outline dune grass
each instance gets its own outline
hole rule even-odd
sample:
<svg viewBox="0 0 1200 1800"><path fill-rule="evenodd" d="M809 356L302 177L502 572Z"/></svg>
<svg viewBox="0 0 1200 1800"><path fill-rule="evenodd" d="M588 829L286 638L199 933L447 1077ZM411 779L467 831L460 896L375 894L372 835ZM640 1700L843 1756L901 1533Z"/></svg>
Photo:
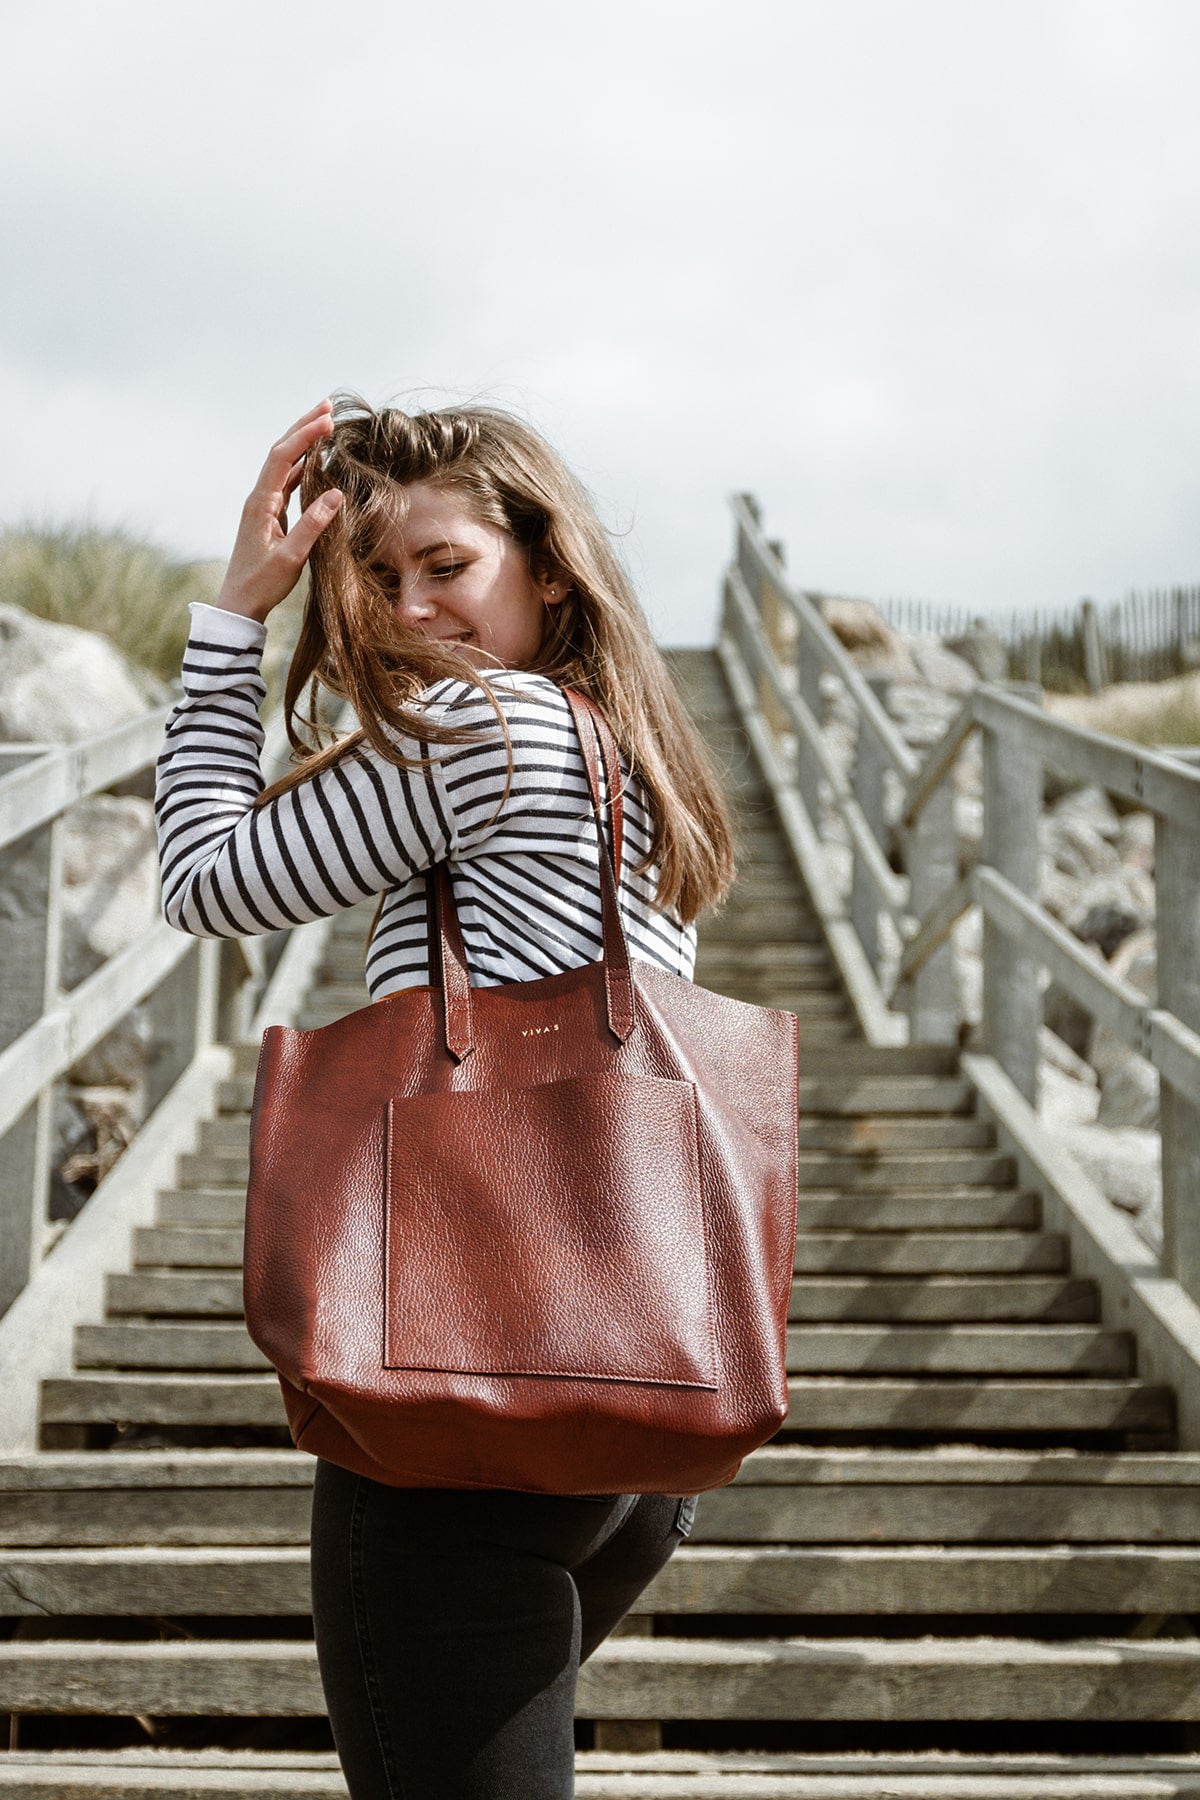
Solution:
<svg viewBox="0 0 1200 1800"><path fill-rule="evenodd" d="M191 616L186 608L192 599L215 604L225 566L224 560L182 561L162 547L123 528L64 522L24 520L0 530L0 601L18 605L42 619L104 634L132 662L168 682L178 681ZM294 642L304 591L304 582L270 619L262 669L268 688L265 712L273 711L282 697L283 672Z"/></svg>
<svg viewBox="0 0 1200 1800"><path fill-rule="evenodd" d="M1046 696L1047 710L1081 725L1135 743L1151 747L1187 748L1200 745L1200 676L1195 674L1152 683L1119 684L1089 696Z"/></svg>

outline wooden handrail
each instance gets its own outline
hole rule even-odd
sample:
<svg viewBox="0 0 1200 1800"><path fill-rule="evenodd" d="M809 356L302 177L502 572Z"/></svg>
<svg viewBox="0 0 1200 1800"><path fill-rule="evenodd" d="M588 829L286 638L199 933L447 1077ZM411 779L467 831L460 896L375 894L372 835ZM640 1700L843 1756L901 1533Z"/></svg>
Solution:
<svg viewBox="0 0 1200 1800"><path fill-rule="evenodd" d="M51 1177L52 1108L57 1084L79 1060L123 1023L138 1006L147 1010L153 1028L146 1093L151 1111L216 1042L241 1036L289 935L225 939L214 945L179 932L161 919L134 944L111 956L69 992L62 991L60 961L63 896L63 828L71 807L121 784L151 781L171 706L164 706L74 744L8 744L0 747L0 764L17 762L0 775L0 853L21 858L23 887L44 883L44 915L28 912L0 924L7 981L0 995L0 1315L40 1266L48 1234L46 1205ZM290 750L281 708L265 720L262 765L268 781L290 764ZM337 729L351 721L343 706ZM86 1204L93 1207L104 1181Z"/></svg>
<svg viewBox="0 0 1200 1800"><path fill-rule="evenodd" d="M1048 715L1020 685L981 684L923 758L914 755L822 615L819 596L789 584L778 548L767 539L753 495L734 495L735 551L726 580L721 652L752 740L767 761L777 805L797 818L794 835L822 898L821 917L867 1037L884 1042L895 1002L903 1000L913 1041L956 1041L962 1028L954 996L952 932L967 910L980 905L984 921L984 1048L1027 1101L1035 1096L1041 1000L1038 973L1047 968L1090 1014L1151 1063L1162 1080L1165 1269L1200 1296L1200 927L1200 767ZM1124 798L1152 813L1156 822L1160 990L1157 1004L1118 978L1043 907L1035 895L1044 766ZM984 768L983 843L974 869L960 871L950 786L959 755L976 731L982 735ZM856 725L853 768L847 775L821 732L822 677L839 683ZM822 837L823 816L830 806L839 814L854 855L853 903L848 910L838 895ZM899 790L890 827L881 798L880 763ZM876 923L886 915L894 927L890 967ZM787 634L768 628L767 607L793 621ZM897 844L903 856L902 874L890 864Z"/></svg>

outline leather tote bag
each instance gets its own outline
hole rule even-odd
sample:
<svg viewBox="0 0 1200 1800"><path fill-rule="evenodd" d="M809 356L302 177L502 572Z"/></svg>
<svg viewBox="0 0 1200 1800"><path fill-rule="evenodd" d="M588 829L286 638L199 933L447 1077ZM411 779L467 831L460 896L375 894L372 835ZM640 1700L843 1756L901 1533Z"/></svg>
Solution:
<svg viewBox="0 0 1200 1800"><path fill-rule="evenodd" d="M586 696L564 689L582 747L598 834L603 953L600 961L534 981L472 988L446 863L431 871L431 985L398 991L319 1029L269 1026L263 1034L252 1105L243 1300L249 1335L276 1369L295 1446L389 1485L580 1494L702 1491L731 1481L745 1455L775 1434L786 1414L785 1338L797 1216L798 1022L794 1014L721 996L629 954L617 899L623 817L616 743L604 717ZM600 792L601 755L610 799L610 842Z"/></svg>

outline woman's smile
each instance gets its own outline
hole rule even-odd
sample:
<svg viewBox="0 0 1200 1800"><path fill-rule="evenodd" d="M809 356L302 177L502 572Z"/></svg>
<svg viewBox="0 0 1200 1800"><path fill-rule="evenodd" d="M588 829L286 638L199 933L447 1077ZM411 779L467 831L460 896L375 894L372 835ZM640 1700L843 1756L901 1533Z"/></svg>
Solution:
<svg viewBox="0 0 1200 1800"><path fill-rule="evenodd" d="M525 551L508 533L477 518L457 494L420 480L407 486L404 523L382 534L376 566L393 594L397 615L433 639L449 646L483 669L529 667L537 658L545 628L546 608L560 597L562 579L534 577ZM450 621L465 616L475 620L472 626L450 627Z"/></svg>

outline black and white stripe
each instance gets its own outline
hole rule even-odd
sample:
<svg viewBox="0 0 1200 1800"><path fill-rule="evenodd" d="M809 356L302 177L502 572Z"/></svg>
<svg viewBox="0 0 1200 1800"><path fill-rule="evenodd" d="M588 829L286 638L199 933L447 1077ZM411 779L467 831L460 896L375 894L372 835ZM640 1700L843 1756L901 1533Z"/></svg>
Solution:
<svg viewBox="0 0 1200 1800"><path fill-rule="evenodd" d="M365 980L372 999L428 980L424 869L448 855L473 981L480 986L535 979L597 960L601 953L597 841L581 751L567 704L559 688L544 676L511 669L493 677L511 737L514 763L510 794L501 809L507 765L504 741L488 700L467 681L442 680L423 696L431 718L492 728L483 744L443 745L398 738L403 753L433 755L432 770L400 770L364 743L355 754L257 810L251 804L265 786L260 763L264 733L258 713L266 692L260 669L265 626L224 609L192 601L190 632L182 666L184 693L169 715L156 771L155 804L164 916L173 927L199 937L248 937L332 914L386 891L387 897L368 959ZM635 877L629 871L648 846L651 825L639 786L626 784L625 847L620 896L630 953L691 979L695 966L696 928L652 907L657 867Z"/></svg>

